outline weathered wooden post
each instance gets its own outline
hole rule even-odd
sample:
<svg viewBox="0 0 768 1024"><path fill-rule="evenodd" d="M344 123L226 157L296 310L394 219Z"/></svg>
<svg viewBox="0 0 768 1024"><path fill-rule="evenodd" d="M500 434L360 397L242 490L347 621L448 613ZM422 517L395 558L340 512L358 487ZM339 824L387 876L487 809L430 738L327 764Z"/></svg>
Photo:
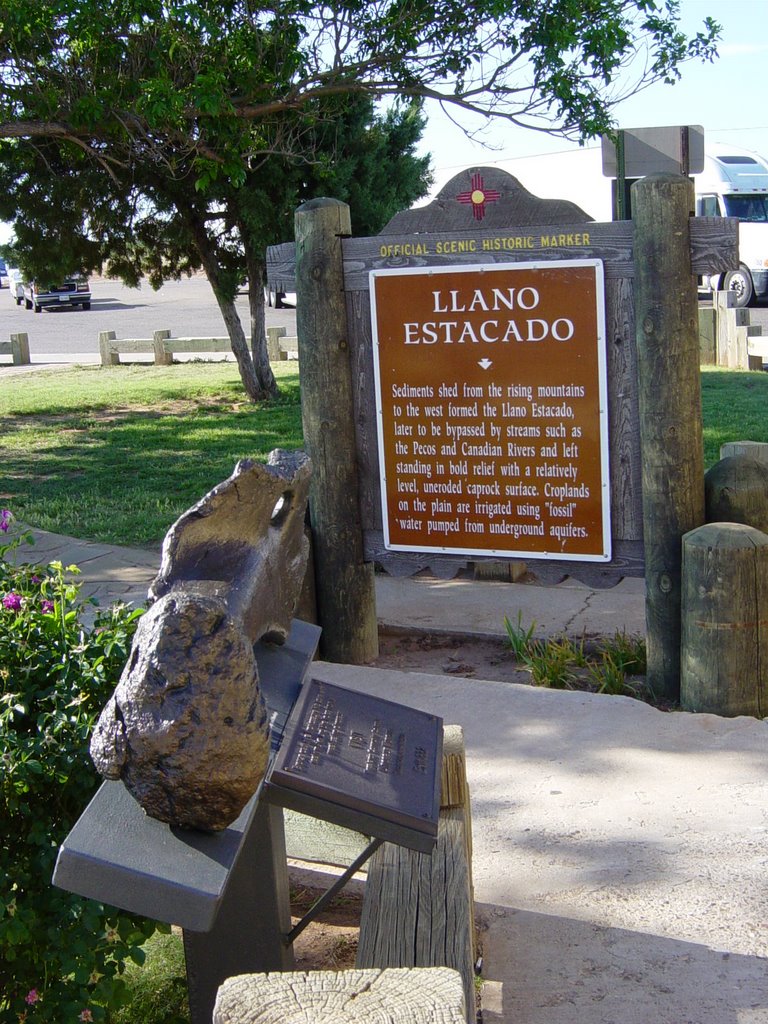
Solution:
<svg viewBox="0 0 768 1024"><path fill-rule="evenodd" d="M109 343L117 338L115 331L103 331L99 333L99 340L100 360L102 366L119 365L120 362L119 355L116 351L112 351Z"/></svg>
<svg viewBox="0 0 768 1024"><path fill-rule="evenodd" d="M12 359L13 365L26 365L30 364L29 338L26 332L20 333L11 333L10 340Z"/></svg>
<svg viewBox="0 0 768 1024"><path fill-rule="evenodd" d="M686 534L683 544L683 564L681 705L685 710L730 716L743 715L765 716L768 709L768 535L749 526L731 523L711 523Z"/></svg>
<svg viewBox="0 0 768 1024"><path fill-rule="evenodd" d="M364 562L362 525L360 518L352 377L347 330L341 246L341 238L351 235L350 207L336 200L322 198L310 201L297 210L295 218L297 313L297 329L301 370L301 400L305 447L314 466L309 501L316 575L316 595L322 635L321 651L328 660L358 664L374 659L378 651L373 564Z"/></svg>
<svg viewBox="0 0 768 1024"><path fill-rule="evenodd" d="M169 329L153 331L153 345L154 361L155 365L169 366L173 364L173 357L171 353L166 351L163 344L164 341L172 335Z"/></svg>
<svg viewBox="0 0 768 1024"><path fill-rule="evenodd" d="M690 223L694 202L693 185L687 178L667 173L649 175L633 185L636 325L642 458L643 523L645 558L648 681L658 696L677 701L680 691L681 573L682 535L704 523L704 479L700 384L697 295L690 254Z"/></svg>
<svg viewBox="0 0 768 1024"><path fill-rule="evenodd" d="M737 454L722 458L705 473L705 503L706 523L735 523L744 524L768 533L768 466L747 454Z"/></svg>

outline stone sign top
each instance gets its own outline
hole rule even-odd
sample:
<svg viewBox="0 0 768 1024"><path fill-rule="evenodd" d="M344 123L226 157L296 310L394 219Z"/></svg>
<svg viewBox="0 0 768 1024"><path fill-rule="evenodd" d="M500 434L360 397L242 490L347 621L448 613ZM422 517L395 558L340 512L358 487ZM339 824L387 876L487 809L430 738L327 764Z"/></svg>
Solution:
<svg viewBox="0 0 768 1024"><path fill-rule="evenodd" d="M382 235L477 229L481 227L488 230L544 224L579 224L593 221L580 207L570 201L539 198L524 188L516 178L501 169L490 167L474 167L461 171L444 186L434 200L424 207L402 211L394 215L381 232Z"/></svg>

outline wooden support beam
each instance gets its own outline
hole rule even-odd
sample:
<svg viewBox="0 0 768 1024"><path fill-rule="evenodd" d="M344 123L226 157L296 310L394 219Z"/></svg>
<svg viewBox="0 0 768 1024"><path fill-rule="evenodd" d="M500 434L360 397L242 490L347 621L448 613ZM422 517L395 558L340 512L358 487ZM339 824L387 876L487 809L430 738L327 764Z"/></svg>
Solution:
<svg viewBox="0 0 768 1024"><path fill-rule="evenodd" d="M693 184L685 177L668 174L652 174L633 185L636 324L638 362L648 662L647 680L657 697L677 701L680 693L680 627L682 535L704 523L704 476L700 379L697 292L690 258L690 224L694 201Z"/></svg>
<svg viewBox="0 0 768 1024"><path fill-rule="evenodd" d="M356 664L372 661L378 655L378 644L373 565L364 561L363 536L360 512L352 378L348 339L342 263L341 239L351 234L350 207L333 199L317 199L300 206L295 215L296 252L297 328L301 374L301 401L305 446L312 462L313 472L310 493L310 513L316 574L316 592L319 622L322 628L321 652L327 660Z"/></svg>

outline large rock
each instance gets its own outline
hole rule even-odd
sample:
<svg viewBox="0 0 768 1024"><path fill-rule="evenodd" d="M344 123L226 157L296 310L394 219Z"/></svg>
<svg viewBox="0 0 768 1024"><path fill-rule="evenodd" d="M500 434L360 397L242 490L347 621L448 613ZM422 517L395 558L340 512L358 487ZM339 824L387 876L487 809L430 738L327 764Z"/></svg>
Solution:
<svg viewBox="0 0 768 1024"><path fill-rule="evenodd" d="M221 829L233 821L258 787L266 768L269 746L265 709L259 693L257 669L252 644L237 620L228 615L223 599L181 590L161 598L140 621L131 656L115 692L100 717L90 745L95 766L106 778L120 779L150 816L173 824L207 830Z"/></svg>
<svg viewBox="0 0 768 1024"><path fill-rule="evenodd" d="M98 771L108 779L120 779L149 815L170 824L210 831L223 829L237 817L264 777L269 750L268 728L252 645L261 638L280 643L286 636L305 573L309 547L303 528L311 469L303 453L273 452L268 465L241 461L232 475L176 521L165 540L161 570L149 593L156 601L140 622L129 659L114 694L100 716L91 741L91 754Z"/></svg>

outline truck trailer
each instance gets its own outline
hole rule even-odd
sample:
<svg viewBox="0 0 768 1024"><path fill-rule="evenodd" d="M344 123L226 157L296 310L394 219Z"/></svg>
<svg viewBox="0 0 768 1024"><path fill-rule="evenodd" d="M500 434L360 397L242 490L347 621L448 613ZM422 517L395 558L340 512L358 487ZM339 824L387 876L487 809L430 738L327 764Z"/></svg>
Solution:
<svg viewBox="0 0 768 1024"><path fill-rule="evenodd" d="M733 217L739 221L739 263L726 273L701 280L701 287L707 290L733 290L738 307L749 305L757 298L768 299L768 162L756 153L723 144L708 144L705 149L704 171L693 176L696 202L696 215ZM596 221L610 221L613 217L613 180L602 174L602 147L594 146L576 150L486 163L512 174L527 189L539 197L571 200ZM452 178L459 169L454 167L447 176Z"/></svg>

